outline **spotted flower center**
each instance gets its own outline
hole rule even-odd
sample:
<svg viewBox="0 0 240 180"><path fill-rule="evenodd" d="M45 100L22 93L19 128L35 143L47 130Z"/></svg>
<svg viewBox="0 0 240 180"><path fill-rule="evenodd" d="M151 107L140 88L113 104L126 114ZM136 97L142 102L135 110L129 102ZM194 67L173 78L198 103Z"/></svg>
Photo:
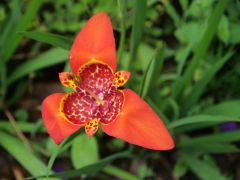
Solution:
<svg viewBox="0 0 240 180"><path fill-rule="evenodd" d="M91 64L79 70L77 77L72 77L72 81L74 81L75 87L75 92L67 94L62 101L62 106L61 110L62 112L68 120L75 124L93 124L97 121L102 123L107 124L111 122L116 118L120 111L122 107L124 98L122 92L117 89L118 85L114 82L114 75L111 70L107 65L101 64ZM68 74L67 79L71 80Z"/></svg>

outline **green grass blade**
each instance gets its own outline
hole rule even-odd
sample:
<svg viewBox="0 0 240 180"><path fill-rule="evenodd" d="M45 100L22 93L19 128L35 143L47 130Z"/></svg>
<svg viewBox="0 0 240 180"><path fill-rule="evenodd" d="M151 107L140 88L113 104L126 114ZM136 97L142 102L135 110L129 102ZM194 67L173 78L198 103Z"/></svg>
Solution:
<svg viewBox="0 0 240 180"><path fill-rule="evenodd" d="M0 145L16 159L30 174L34 176L38 176L43 174L45 173L47 168L45 164L39 159L30 152L19 140L11 136L6 133L2 132L0 132L1 139L0 141Z"/></svg>
<svg viewBox="0 0 240 180"><path fill-rule="evenodd" d="M179 87L174 89L174 93L173 94L174 98L178 99L184 88L189 86L188 85L190 84L193 73L200 63L202 59L206 53L211 41L213 37L216 32L218 25L226 7L228 3L228 0L223 0L219 1L207 22L207 26L202 37L195 47L196 47L193 51L193 58L192 58L188 67L184 73L182 82L180 84L177 80L176 85L177 83Z"/></svg>
<svg viewBox="0 0 240 180"><path fill-rule="evenodd" d="M208 163L207 163L203 160L198 159L197 157L189 153L183 155L182 159L191 171L197 175L200 179L205 180L215 180L213 179L220 180L225 180L224 176L220 173L219 169L218 169L214 166L213 166Z"/></svg>
<svg viewBox="0 0 240 180"><path fill-rule="evenodd" d="M146 70L144 74L140 90L140 96L144 99L147 95L149 91L154 92L153 87L155 82L155 84L157 84L157 80L160 74L162 67L162 66L164 59L162 54L162 49L158 49L160 50L157 50L154 56L151 61L150 61Z"/></svg>
<svg viewBox="0 0 240 180"><path fill-rule="evenodd" d="M108 165L109 166L106 166L103 170L104 172L113 176L115 176L122 179L127 180L139 180L139 177L137 177L132 174L130 174L130 173L116 167Z"/></svg>
<svg viewBox="0 0 240 180"><path fill-rule="evenodd" d="M127 14L127 10L128 0L118 0L119 9L120 9L121 25L120 24L121 28L121 34L119 47L117 55L118 62L120 62L122 60L122 56L124 48L126 36L126 30Z"/></svg>
<svg viewBox="0 0 240 180"><path fill-rule="evenodd" d="M146 96L151 85L152 81L152 77L155 66L154 66L156 59L153 57L149 63L149 64L144 74L140 90L140 97L142 97L144 99Z"/></svg>
<svg viewBox="0 0 240 180"><path fill-rule="evenodd" d="M73 43L73 40L70 39L60 35L45 32L31 31L21 31L23 32L18 32L19 35L32 39L36 40L37 41L45 43L58 47L68 50L70 50L71 47Z"/></svg>
<svg viewBox="0 0 240 180"><path fill-rule="evenodd" d="M22 122L17 122L18 126L21 131L25 133L29 133L33 131L32 130L36 127L36 123ZM15 133L15 130L13 129L11 124L6 120L0 120L0 126L1 132L2 130L7 131L11 133ZM38 131L43 133L47 131L45 129L42 125L42 127L38 129Z"/></svg>
<svg viewBox="0 0 240 180"><path fill-rule="evenodd" d="M81 133L81 130L80 130L76 132L62 141L60 145L58 146L56 150L51 156L48 162L46 174L47 177L51 171L53 165L57 157L65 148L65 147L69 147L68 146L74 139L76 137Z"/></svg>
<svg viewBox="0 0 240 180"><path fill-rule="evenodd" d="M181 108L182 114L186 114L186 113L199 99L203 93L206 88L208 84L215 75L224 65L232 56L234 52L230 51L223 57L218 61L211 67L209 68L202 79L196 83L196 84L191 91L191 93L185 97L182 101L183 102L181 106Z"/></svg>
<svg viewBox="0 0 240 180"><path fill-rule="evenodd" d="M197 115L193 116L187 117L180 119L179 119L175 121L170 123L169 126L171 128L177 128L183 126L195 124L205 123L218 122L216 123L228 122L237 121L235 122L240 122L240 118L238 117L231 116L215 115Z"/></svg>
<svg viewBox="0 0 240 180"><path fill-rule="evenodd" d="M8 20L4 20L7 22L1 26L0 35L0 54L1 56L4 50L5 43L7 43L9 37L14 33L16 26L19 21L21 17L21 7L19 1L20 0L13 0L11 6L11 15L10 13L9 18L5 18Z"/></svg>
<svg viewBox="0 0 240 180"><path fill-rule="evenodd" d="M66 178L77 177L81 175L91 175L99 171L105 167L106 165L110 163L116 159L127 157L131 154L130 153L129 151L125 151L107 157L101 160L94 164L87 166L84 167L76 170L71 170L59 173L54 174L50 174L48 177L50 178L55 177L62 178ZM46 176L37 176L39 177L35 177L25 178L29 180L32 179L33 179L45 177Z"/></svg>
<svg viewBox="0 0 240 180"><path fill-rule="evenodd" d="M8 39L4 46L5 51L4 51L3 55L3 59L1 59L0 64L0 66L4 63L9 60L9 59L12 55L21 41L22 37L18 35L17 34L16 32L20 31L24 31L31 25L32 21L37 14L38 11L44 1L34 0L32 0L28 6L26 13L24 14L19 22L19 24L17 25L15 33L8 37Z"/></svg>
<svg viewBox="0 0 240 180"><path fill-rule="evenodd" d="M225 143L235 142L240 140L240 130L237 130L237 131L221 133L219 133L208 135L203 136L189 139L185 139L183 140L179 143L179 147L183 147L196 146L200 147L202 143L203 144L207 144L206 143L210 144L210 143L227 142Z"/></svg>
<svg viewBox="0 0 240 180"><path fill-rule="evenodd" d="M68 59L68 54L69 52L65 50L57 48L53 49L52 49L44 53L33 59L29 60L21 65L12 72L14 73L10 74L10 75L7 82L8 84L9 85L16 81L17 80L30 73L31 72L57 64L64 62Z"/></svg>
<svg viewBox="0 0 240 180"><path fill-rule="evenodd" d="M136 0L134 4L134 13L132 31L130 43L130 59L128 63L127 70L131 70L131 67L136 57L138 45L139 45L143 32L144 27L144 23L146 14L147 6L147 0Z"/></svg>
<svg viewBox="0 0 240 180"><path fill-rule="evenodd" d="M205 123L203 122L199 123L191 124L184 126L179 126L173 130L177 131L175 132L182 133L193 132L193 131L202 129L210 127L214 127L218 124L220 123L217 121L215 122L205 122Z"/></svg>
<svg viewBox="0 0 240 180"><path fill-rule="evenodd" d="M239 148L236 148L238 147L232 144L218 143L207 143L205 144L201 144L201 148L198 147L200 146L192 147L191 146L191 151L195 151L199 153L200 152L205 154L208 153L216 154L229 153L235 153L239 152Z"/></svg>
<svg viewBox="0 0 240 180"><path fill-rule="evenodd" d="M176 27L179 25L181 20L180 21L180 17L176 10L169 0L160 0L162 1L164 6L167 13L172 19L173 20Z"/></svg>
<svg viewBox="0 0 240 180"><path fill-rule="evenodd" d="M240 117L240 109L239 111L240 104L240 100L234 100L232 101L226 101L210 107L206 108L202 113L212 115L218 115L231 116Z"/></svg>

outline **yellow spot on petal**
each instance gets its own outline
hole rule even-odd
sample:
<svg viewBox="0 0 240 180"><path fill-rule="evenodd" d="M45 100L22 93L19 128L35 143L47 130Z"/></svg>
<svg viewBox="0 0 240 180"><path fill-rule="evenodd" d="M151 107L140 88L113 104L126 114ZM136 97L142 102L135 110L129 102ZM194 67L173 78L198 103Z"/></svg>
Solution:
<svg viewBox="0 0 240 180"><path fill-rule="evenodd" d="M94 120L89 120L87 124L85 126L85 130L86 134L90 137L92 137L92 135L93 135L97 132L98 128L99 119L92 119Z"/></svg>
<svg viewBox="0 0 240 180"><path fill-rule="evenodd" d="M130 72L126 71L122 70L124 71L119 71L114 74L114 82L117 87L120 87L124 85L128 80L131 74Z"/></svg>
<svg viewBox="0 0 240 180"><path fill-rule="evenodd" d="M75 87L76 89L78 83L80 82L80 78L71 74L72 73L66 72L61 72L60 74L59 72L59 77L60 81L63 86L71 88L75 90Z"/></svg>

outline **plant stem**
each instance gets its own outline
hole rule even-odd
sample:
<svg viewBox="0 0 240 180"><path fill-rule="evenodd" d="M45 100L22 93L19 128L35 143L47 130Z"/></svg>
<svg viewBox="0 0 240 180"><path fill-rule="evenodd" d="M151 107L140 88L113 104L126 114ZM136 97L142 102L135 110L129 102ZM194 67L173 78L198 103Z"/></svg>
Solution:
<svg viewBox="0 0 240 180"><path fill-rule="evenodd" d="M107 166L103 169L104 172L113 176L115 176L121 178L125 180L138 180L140 179L136 176L122 169L109 165Z"/></svg>

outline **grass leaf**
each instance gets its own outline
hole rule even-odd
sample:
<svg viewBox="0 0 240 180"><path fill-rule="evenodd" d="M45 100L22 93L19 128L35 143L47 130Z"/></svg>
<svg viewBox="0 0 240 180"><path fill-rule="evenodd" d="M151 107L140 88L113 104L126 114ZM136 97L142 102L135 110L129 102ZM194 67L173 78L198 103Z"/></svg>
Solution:
<svg viewBox="0 0 240 180"><path fill-rule="evenodd" d="M101 160L94 164L86 166L82 168L75 170L71 170L59 173L49 175L48 177L51 178L53 177L66 178L76 177L84 174L86 175L90 175L97 172L102 169L104 168L104 166L110 163L114 160L120 158L126 157L130 155L130 153L129 151L125 151L107 157ZM33 179L45 177L46 176L39 176L37 177L30 177L25 179Z"/></svg>
<svg viewBox="0 0 240 180"><path fill-rule="evenodd" d="M153 83L157 84L157 80L160 74L162 66L164 60L162 51L163 49L161 48L156 51L156 53L152 59L149 63L147 68L144 74L141 86L140 92L140 96L144 99L147 95L149 91L149 90L153 91L155 90L151 90L154 85Z"/></svg>
<svg viewBox="0 0 240 180"><path fill-rule="evenodd" d="M24 31L28 28L29 28L32 22L32 21L37 14L37 13L43 2L43 1L36 0L32 0L27 8L26 8L27 10L20 20L15 30L15 33L12 33L10 37L9 35L8 38L4 45L5 52L4 50L3 56L0 62L0 68L4 62L5 63L9 59L16 49L20 42L22 38L21 36L17 35L18 34L16 32L20 31Z"/></svg>
<svg viewBox="0 0 240 180"><path fill-rule="evenodd" d="M237 117L232 116L216 115L206 115L202 114L200 115L196 115L183 118L176 120L175 121L170 123L169 126L171 128L177 128L183 126L195 124L204 123L218 122L219 123L226 122L230 121L230 122L234 121L238 121L239 123L240 119Z"/></svg>
<svg viewBox="0 0 240 180"><path fill-rule="evenodd" d="M140 42L143 32L145 19L146 15L147 5L147 0L136 0L134 4L134 13L132 29L132 33L130 43L130 60L129 60L127 69L130 70L131 70L131 67L135 59L137 51L138 46Z"/></svg>
<svg viewBox="0 0 240 180"><path fill-rule="evenodd" d="M18 32L18 34L28 38L33 39L37 41L45 43L58 47L68 50L70 50L71 47L73 43L73 40L60 35L45 32L31 31L21 31L23 32Z"/></svg>
<svg viewBox="0 0 240 180"><path fill-rule="evenodd" d="M47 168L45 164L39 159L30 152L19 140L1 131L0 134L1 138L0 143L0 145L16 159L24 168L34 176L38 176L43 174L45 173Z"/></svg>
<svg viewBox="0 0 240 180"><path fill-rule="evenodd" d="M198 159L197 157L189 153L184 155L183 155L182 159L191 171L197 175L200 179L205 180L211 180L215 179L220 180L225 180L224 176L220 173L219 169L218 169L214 166L211 165L207 163L203 160Z"/></svg>
<svg viewBox="0 0 240 180"><path fill-rule="evenodd" d="M176 99L178 99L184 88L189 86L188 85L190 84L192 76L195 70L199 65L202 59L206 53L209 46L213 37L217 30L218 25L229 0L220 0L222 1L218 1L218 3L208 19L206 28L200 40L195 46L196 47L193 51L193 56L188 67L184 73L182 82L180 84L177 80L176 83L179 87L178 88L174 88L174 92L173 94Z"/></svg>
<svg viewBox="0 0 240 180"><path fill-rule="evenodd" d="M126 36L126 30L127 14L127 10L128 0L118 0L119 10L120 8L121 24L120 23L121 30L121 34L119 46L117 56L118 61L119 63L122 59L122 56L124 48Z"/></svg>
<svg viewBox="0 0 240 180"><path fill-rule="evenodd" d="M10 74L10 75L7 82L8 84L9 85L16 81L17 80L30 73L31 72L57 64L64 62L68 59L68 51L62 49L56 48L54 48L42 54L35 58L29 60L22 64L14 70L12 74Z"/></svg>
<svg viewBox="0 0 240 180"><path fill-rule="evenodd" d="M233 53L234 52L230 51L229 52L213 65L205 72L205 74L201 80L196 83L191 91L191 93L185 97L182 101L181 110L182 114L186 114L186 113L199 99L203 93L206 88L208 84L219 70L223 67L226 62L232 57Z"/></svg>
<svg viewBox="0 0 240 180"><path fill-rule="evenodd" d="M207 144L222 142L226 142L226 143L238 141L240 140L240 130L237 130L237 131L221 133L212 134L210 135L206 135L189 139L185 139L179 143L179 147L181 147L198 146L198 147L202 145L200 144L204 144L209 143Z"/></svg>
<svg viewBox="0 0 240 180"><path fill-rule="evenodd" d="M240 104L240 100L233 100L231 101L226 101L213 106L207 108L203 111L202 112L202 113L212 115L216 115L231 116L240 117L240 109L239 111Z"/></svg>

